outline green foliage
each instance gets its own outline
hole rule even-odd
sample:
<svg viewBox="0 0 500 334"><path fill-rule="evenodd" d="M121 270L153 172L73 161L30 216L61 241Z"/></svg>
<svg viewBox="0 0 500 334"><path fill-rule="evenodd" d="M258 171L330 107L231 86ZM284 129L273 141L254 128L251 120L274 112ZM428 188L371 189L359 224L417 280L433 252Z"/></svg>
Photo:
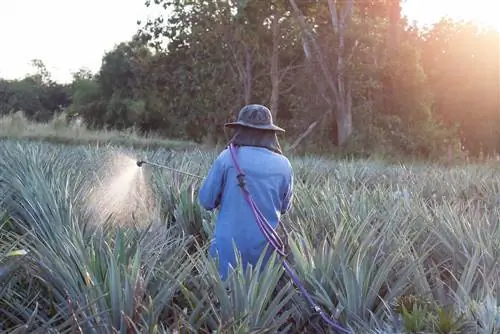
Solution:
<svg viewBox="0 0 500 334"><path fill-rule="evenodd" d="M468 320L464 314L456 315L453 308L440 306L435 303L427 302L414 296L403 296L400 301L396 311L402 315L403 328L409 333L415 333L428 332L444 334L463 333L474 330L475 327L472 320Z"/></svg>
<svg viewBox="0 0 500 334"><path fill-rule="evenodd" d="M33 60L34 73L21 80L0 80L0 114L4 115L22 111L30 120L47 121L63 109L71 117L81 117L89 127L96 129L133 129L143 134L152 132L165 137L214 144L228 140L221 124L235 118L243 103L261 103L271 105L278 123L287 129L284 141L292 144L312 123L318 124L298 145L296 152L330 153L353 156L378 156L424 158L442 161L453 155L481 156L498 154L500 150L498 57L498 32L479 28L471 24L443 20L426 31L410 26L401 15L401 1L354 1L353 12L346 24L342 42L334 26L328 3L324 1L295 1L305 23L310 25L316 46L307 38L290 1L156 0L145 4L166 11L155 18L139 23L138 32L103 55L101 68L95 75L83 69L75 73L72 85L61 85L54 82L41 60ZM339 106L351 109L354 132L346 144L338 145L339 128L338 124ZM337 98L332 87L342 80L348 93ZM339 11L345 2L332 1Z"/></svg>
<svg viewBox="0 0 500 334"><path fill-rule="evenodd" d="M402 312L403 318L403 322L405 330L410 333L415 333L422 332L427 328L426 323L430 315L428 311L424 307L414 304L413 308L409 312L404 306Z"/></svg>
<svg viewBox="0 0 500 334"><path fill-rule="evenodd" d="M295 295L291 282L284 283L281 279L283 274L283 270L279 262L275 261L276 257L273 255L266 270L262 271L261 258L254 269L250 265L245 272L237 269L227 281L221 281L216 264L202 254L196 261L197 272L201 273L189 282L188 287L183 292L189 304L189 316L186 320L190 325L192 329L202 328L208 332L216 331L234 333L252 333L256 331L260 333L273 333L279 330L291 330L290 318L295 316L296 308L287 309Z"/></svg>
<svg viewBox="0 0 500 334"><path fill-rule="evenodd" d="M437 115L448 123L455 123L459 125L464 144L467 149L477 153L482 151L491 154L498 151L499 140L498 123L500 115L500 106L498 102L498 93L500 86L498 75L500 70L499 55L499 31L481 29L469 23L457 23L447 20L442 20L423 34L421 45L424 67L428 75L429 83L434 95L434 108Z"/></svg>
<svg viewBox="0 0 500 334"><path fill-rule="evenodd" d="M186 121L186 131L190 139L194 136L188 124L198 124L201 115L204 121L221 124L229 115L224 111L217 117L208 116L199 111L197 99L207 96L200 105L211 106L215 101L215 106L208 109L235 111L243 103L241 95L234 87L251 89L251 101L268 101L272 80L262 81L262 72L269 74L269 60L272 54L271 31L266 24L273 15L281 18L280 34L288 37L280 43L279 56L280 71L283 75L281 90L288 92L280 96L278 120L287 127L289 140L301 133L313 120L322 119L322 127L310 137L311 147L332 152L331 146L324 140L336 135L332 117L322 118L329 110L325 88L327 83L321 80L319 64L310 64L304 57L301 35L293 16L288 12L289 4L285 2L271 6L268 2L244 1L234 2L216 1L209 3L201 1L190 2L190 12L180 1L161 1L156 4L166 6L173 14L165 20L148 21L139 31L145 40L157 46L161 35L171 39L166 59L174 63L180 61L182 65L175 68L199 69L199 74L182 75L189 78L175 96L186 97L185 103L178 99L182 110L192 109L197 111L179 118ZM434 71L442 67L440 63L428 64L426 37L414 28L405 26L404 20L394 18L399 10L396 2L374 1L363 5L356 3L356 10L345 40L348 50L348 74L353 93L355 128L355 142L344 149L356 153L371 153L384 151L384 147L373 147L373 139L370 134L376 131L381 137L378 142L385 142L385 152L397 151L397 154L442 159L451 144L453 148L461 146L452 144L458 140L454 125L442 124L439 110L434 107L439 98L428 80L432 80ZM317 23L316 32L321 49L332 56L338 50L332 43L333 37L326 4L311 3L306 5L299 1L300 8L308 21ZM251 45L251 72L245 66L244 45ZM388 114L400 121L388 123L382 119ZM388 33L397 35L394 43L386 43ZM327 62L333 69L336 65L336 57L328 57ZM217 64L224 68L235 66L232 74L218 69ZM484 55L494 56L494 49L482 48ZM224 79L211 80L210 74L222 74ZM366 123L367 113L375 114L372 122ZM387 31L386 19L389 11L391 25ZM490 144L496 145L496 136L488 139ZM199 59L210 60L206 66ZM227 13L234 13L234 19L229 18ZM227 102L219 102L219 95ZM208 132L219 132L216 127ZM245 77L250 78L251 83L245 82ZM220 89L213 93L214 85ZM462 132L462 142L467 139ZM234 82L235 75L241 80ZM488 101L496 103L491 96ZM467 94L474 100L473 94ZM213 50L215 44L219 49ZM229 108L225 107L230 100Z"/></svg>
<svg viewBox="0 0 500 334"><path fill-rule="evenodd" d="M6 81L0 78L0 115L10 114L20 111L30 118L39 121L46 121L51 118L52 114L61 110L61 109L69 106L71 102L68 87L54 82L50 79L50 75L44 65L40 60L33 60L33 66L37 69L37 73L26 77L21 80Z"/></svg>
<svg viewBox="0 0 500 334"><path fill-rule="evenodd" d="M314 313L284 274L279 258L274 258L266 268L249 268L244 272L239 264L226 282L217 275L217 262L207 256L207 248L213 233L214 214L203 211L196 202L197 181L170 171L145 166L141 169L155 197L155 209L134 227L122 226L115 217L96 217L92 213L91 191L97 181L115 171L108 162L119 153L129 155L131 165L139 157L203 176L218 152L120 149L110 145L73 147L3 141L0 148L0 207L3 219L0 231L0 329L9 332L24 329L31 332L70 331L96 332L205 333L328 332L328 328ZM289 260L315 300L330 315L355 332L372 333L407 333L421 331L441 333L497 333L500 327L500 306L498 292L500 241L498 198L500 182L495 165L456 167L452 169L418 165L404 166L383 165L374 161L336 161L313 157L291 157L297 182L293 209L283 222L291 254ZM22 258L10 257L12 251L23 251Z"/></svg>

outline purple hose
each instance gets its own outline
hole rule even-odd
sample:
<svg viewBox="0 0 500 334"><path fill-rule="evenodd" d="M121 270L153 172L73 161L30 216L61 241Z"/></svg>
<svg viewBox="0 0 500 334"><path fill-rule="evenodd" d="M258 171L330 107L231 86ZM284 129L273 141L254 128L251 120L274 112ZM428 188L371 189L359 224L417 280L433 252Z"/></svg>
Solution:
<svg viewBox="0 0 500 334"><path fill-rule="evenodd" d="M244 197L246 201L251 208L253 213L256 218L259 228L273 248L279 255L286 257L285 246L283 242L263 215L252 198L245 186L244 179L245 174L244 174L237 161L235 152L236 148L232 143L229 147L233 163L237 172L238 181ZM313 308L321 317L326 323L336 330L345 333L350 333L349 331L343 328L324 313L324 312L314 301L309 293L308 293L297 275L286 260L283 260L283 265L285 270Z"/></svg>

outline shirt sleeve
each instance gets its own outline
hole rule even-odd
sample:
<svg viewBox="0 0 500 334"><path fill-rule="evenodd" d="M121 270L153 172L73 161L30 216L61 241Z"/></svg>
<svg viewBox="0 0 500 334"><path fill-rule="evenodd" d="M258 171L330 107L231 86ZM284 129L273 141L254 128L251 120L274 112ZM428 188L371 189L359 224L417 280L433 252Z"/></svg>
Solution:
<svg viewBox="0 0 500 334"><path fill-rule="evenodd" d="M215 160L202 184L200 188L198 197L200 205L207 210L212 210L218 207L220 203L220 199L224 185L225 171L224 165L222 159L222 155L218 155L220 156Z"/></svg>
<svg viewBox="0 0 500 334"><path fill-rule="evenodd" d="M281 214L284 214L290 210L292 204L294 188L294 178L293 171L294 170L290 169L289 175L285 184L285 190L283 194L283 197L281 210Z"/></svg>

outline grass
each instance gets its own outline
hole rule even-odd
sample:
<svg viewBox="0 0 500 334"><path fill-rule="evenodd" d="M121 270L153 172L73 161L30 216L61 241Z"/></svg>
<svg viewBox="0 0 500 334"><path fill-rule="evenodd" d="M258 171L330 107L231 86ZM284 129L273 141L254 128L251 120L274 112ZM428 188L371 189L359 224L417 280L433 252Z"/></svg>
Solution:
<svg viewBox="0 0 500 334"><path fill-rule="evenodd" d="M141 157L200 175L205 173L218 152L190 147L177 151L149 147L121 148L113 141L70 146L21 140L23 135L0 142L0 207L3 218L0 227L0 330L8 332L161 333L233 333L328 332L328 328L312 311L284 273L277 258L261 275L256 267L243 273L239 267L227 282L221 282L214 262L207 258L206 251L213 230L214 215L200 209L196 201L196 191L199 181L165 170L144 168L144 172L155 196L154 210L135 226L125 226L116 220L92 217L87 205L91 188L108 172L101 163L120 151L137 159ZM296 195L293 209L283 222L294 268L317 302L343 325L357 333L500 333L500 166L495 164L459 166L447 169L434 166L393 166L371 161L333 161L325 158L291 157L296 177Z"/></svg>
<svg viewBox="0 0 500 334"><path fill-rule="evenodd" d="M30 121L24 116L22 112L17 112L0 118L0 139L9 139L29 141L43 141L57 144L80 145L93 144L91 145L106 144L111 144L131 147L139 149L144 148L161 148L184 149L191 149L199 146L193 142L167 139L162 138L153 134L149 135L143 135L134 130L119 131L113 130L89 130L85 124L79 124L75 122L68 124L65 114L56 115L51 121L44 123L39 123Z"/></svg>

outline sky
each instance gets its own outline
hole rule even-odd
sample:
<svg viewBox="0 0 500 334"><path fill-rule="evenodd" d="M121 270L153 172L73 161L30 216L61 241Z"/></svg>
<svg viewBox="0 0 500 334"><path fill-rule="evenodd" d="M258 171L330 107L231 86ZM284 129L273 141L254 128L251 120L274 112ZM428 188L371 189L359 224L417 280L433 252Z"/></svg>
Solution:
<svg viewBox="0 0 500 334"><path fill-rule="evenodd" d="M144 20L149 16L162 13L146 7L143 0L0 0L0 41L2 48L0 52L0 78L10 79L21 78L34 71L30 63L35 58L43 61L56 82L71 82L73 73L84 67L95 73L100 69L102 56L120 42L128 41L137 30L136 20ZM403 14L423 25L431 24L444 15L455 19L476 20L481 23L496 26L500 32L499 5L495 4L499 0L474 0L473 2L461 0L406 0L403 6Z"/></svg>

